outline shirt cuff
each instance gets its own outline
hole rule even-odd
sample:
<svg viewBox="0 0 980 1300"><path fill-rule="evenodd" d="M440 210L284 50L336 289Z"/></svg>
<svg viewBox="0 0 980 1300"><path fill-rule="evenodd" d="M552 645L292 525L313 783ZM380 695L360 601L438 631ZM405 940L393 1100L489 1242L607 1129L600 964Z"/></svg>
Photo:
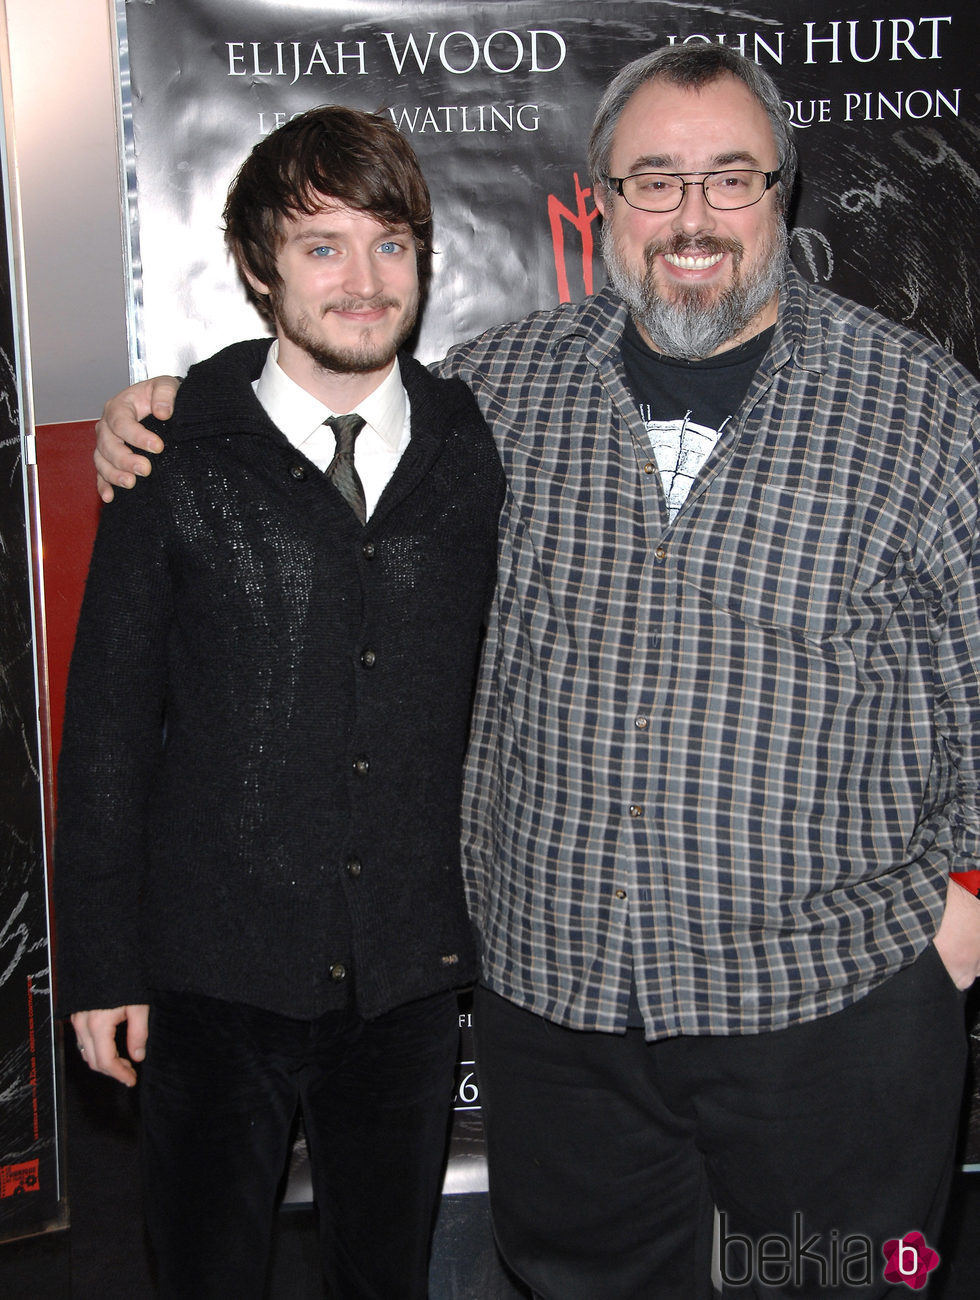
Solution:
<svg viewBox="0 0 980 1300"><path fill-rule="evenodd" d="M958 871L950 873L950 879L954 881L968 892L976 897L980 898L980 870L971 870L969 871Z"/></svg>

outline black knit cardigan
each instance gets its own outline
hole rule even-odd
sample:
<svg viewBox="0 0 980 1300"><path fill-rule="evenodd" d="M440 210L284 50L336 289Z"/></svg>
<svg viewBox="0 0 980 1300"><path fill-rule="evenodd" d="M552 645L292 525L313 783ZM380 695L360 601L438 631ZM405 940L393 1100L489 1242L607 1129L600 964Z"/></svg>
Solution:
<svg viewBox="0 0 980 1300"><path fill-rule="evenodd" d="M72 660L58 786L55 886L60 1011L67 1012L148 1001L152 989L196 992L307 1019L353 1001L364 1017L472 980L476 961L459 870L459 781L481 633L492 591L503 474L487 427L463 383L436 379L410 358L399 359L411 405L412 439L370 520L362 527L331 483L269 421L250 387L264 362L269 340L234 345L190 370L171 421L156 427L167 443L150 476L103 508Z"/></svg>

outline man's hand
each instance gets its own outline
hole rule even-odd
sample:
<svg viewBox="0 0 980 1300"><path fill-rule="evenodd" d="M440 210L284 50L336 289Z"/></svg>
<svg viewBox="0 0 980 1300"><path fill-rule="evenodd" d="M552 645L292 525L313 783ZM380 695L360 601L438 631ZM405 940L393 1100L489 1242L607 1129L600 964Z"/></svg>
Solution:
<svg viewBox="0 0 980 1300"><path fill-rule="evenodd" d="M152 470L149 460L133 452L127 444L157 455L163 449L163 443L159 437L145 429L139 422L150 414L160 419L167 419L172 413L179 380L171 376L159 376L130 386L108 402L96 427L97 445L94 457L98 475L98 491L104 502L110 502L114 496L113 487L133 488L137 476L148 476Z"/></svg>
<svg viewBox="0 0 980 1300"><path fill-rule="evenodd" d="M82 1056L91 1069L105 1074L131 1088L138 1080L133 1064L144 1060L148 1031L148 1006L144 1004L132 1004L113 1009L78 1012L70 1016ZM127 1024L126 1046L130 1059L120 1056L116 1044L116 1029L123 1022Z"/></svg>
<svg viewBox="0 0 980 1300"><path fill-rule="evenodd" d="M934 942L951 978L958 988L965 990L980 976L980 899L973 896L954 881L948 883L946 907Z"/></svg>

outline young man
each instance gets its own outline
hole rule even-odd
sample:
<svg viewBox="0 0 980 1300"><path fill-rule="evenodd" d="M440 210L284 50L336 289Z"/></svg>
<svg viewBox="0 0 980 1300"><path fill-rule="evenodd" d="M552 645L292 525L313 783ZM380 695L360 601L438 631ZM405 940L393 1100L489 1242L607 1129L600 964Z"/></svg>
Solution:
<svg viewBox="0 0 980 1300"><path fill-rule="evenodd" d="M720 1213L724 1294L817 1297L890 1293L884 1247L920 1230L934 1246L951 1176L965 1056L962 992L980 971L978 764L980 755L980 601L977 438L980 385L937 347L859 306L805 283L786 259L785 215L796 159L779 92L765 73L723 46L664 48L621 71L600 104L589 155L611 284L584 304L562 306L454 349L441 369L467 380L492 420L507 475L496 608L484 654L464 791L464 861L484 958L475 1019L496 1231L509 1262L547 1300L695 1300L709 1296L713 1210ZM103 440L125 474L135 463Z"/></svg>
<svg viewBox="0 0 980 1300"><path fill-rule="evenodd" d="M387 120L341 108L317 108L257 144L230 189L225 212L228 243L251 295L272 319L276 339L234 345L191 370L163 434L168 446L152 479L103 510L73 656L60 769L56 870L60 995L89 1066L131 1085L140 1059L145 1201L164 1296L261 1296L276 1199L298 1103L303 1108L329 1294L383 1300L425 1297L428 1247L440 1186L457 1039L454 993L476 970L459 866L459 786L477 654L493 584L502 473L489 433L464 385L435 379L399 349L413 329L432 258L430 198L411 148ZM125 1023L129 1058L116 1054L116 1028Z"/></svg>

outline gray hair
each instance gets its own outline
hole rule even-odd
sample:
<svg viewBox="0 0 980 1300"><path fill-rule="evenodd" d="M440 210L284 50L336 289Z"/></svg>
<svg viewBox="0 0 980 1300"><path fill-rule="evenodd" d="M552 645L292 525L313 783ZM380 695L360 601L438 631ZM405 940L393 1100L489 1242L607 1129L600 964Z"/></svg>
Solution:
<svg viewBox="0 0 980 1300"><path fill-rule="evenodd" d="M777 187L784 211L788 204L797 170L797 153L787 110L775 81L755 63L722 44L699 44L663 47L626 65L608 86L598 107L588 146L588 161L593 188L605 190L614 135L619 119L629 100L645 83L658 79L684 88L699 89L728 74L743 82L764 109L769 119L777 148L782 175Z"/></svg>

